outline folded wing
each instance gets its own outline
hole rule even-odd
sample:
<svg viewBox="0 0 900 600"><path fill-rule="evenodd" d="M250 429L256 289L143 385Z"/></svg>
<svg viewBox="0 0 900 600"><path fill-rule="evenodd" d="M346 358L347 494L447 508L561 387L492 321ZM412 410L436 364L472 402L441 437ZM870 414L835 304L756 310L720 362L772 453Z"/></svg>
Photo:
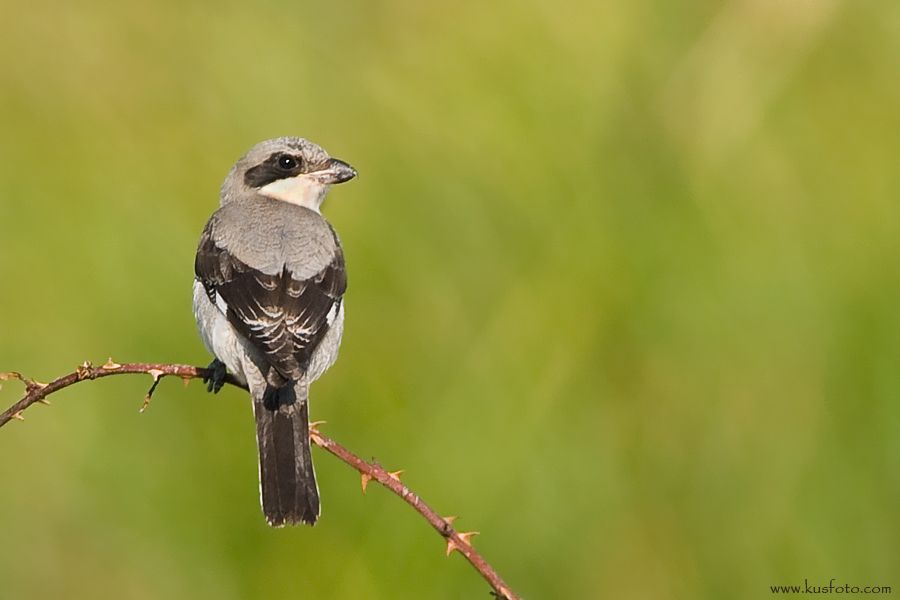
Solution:
<svg viewBox="0 0 900 600"><path fill-rule="evenodd" d="M287 380L298 380L305 374L314 351L331 325L339 309L347 283L343 256L340 247L336 244L333 258L323 269L308 279L295 279L287 267L275 274L264 273L242 262L226 249L217 245L207 228L202 235L195 262L195 272L211 302L217 306L236 330L252 343L278 373Z"/></svg>

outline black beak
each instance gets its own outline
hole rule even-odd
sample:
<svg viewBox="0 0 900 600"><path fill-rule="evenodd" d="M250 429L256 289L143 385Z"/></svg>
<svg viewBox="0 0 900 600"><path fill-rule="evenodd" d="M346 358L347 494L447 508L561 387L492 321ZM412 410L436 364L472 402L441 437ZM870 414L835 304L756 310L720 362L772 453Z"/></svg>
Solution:
<svg viewBox="0 0 900 600"><path fill-rule="evenodd" d="M321 182L329 185L343 183L357 176L357 171L347 163L338 159L330 158L326 164L325 168L316 172L317 176Z"/></svg>

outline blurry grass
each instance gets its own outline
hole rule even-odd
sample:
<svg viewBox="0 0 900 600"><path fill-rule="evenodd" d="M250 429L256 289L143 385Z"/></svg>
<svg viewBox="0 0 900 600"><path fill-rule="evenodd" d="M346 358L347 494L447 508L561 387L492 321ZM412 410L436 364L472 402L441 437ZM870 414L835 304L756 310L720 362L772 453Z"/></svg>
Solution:
<svg viewBox="0 0 900 600"><path fill-rule="evenodd" d="M649 0L629 3L455 4L452 12L421 3L254 3L119 5L40 2L3 6L0 112L0 366L46 379L88 359L208 361L194 331L189 296L194 246L227 168L250 144L278 134L306 135L361 170L360 180L334 190L324 210L343 237L350 271L347 332L340 362L313 390L313 412L342 443L391 467L406 468L408 482L441 512L462 514L461 527L483 531L476 544L525 597L756 598L771 584L837 578L852 584L896 584L900 488L900 317L900 232L898 8L892 3L744 0L678 6ZM326 455L316 455L325 512L314 530L269 531L259 513L250 409L236 389L215 397L166 381L146 414L136 414L148 380L108 380L71 389L2 432L0 573L6 598L485 597L486 589L459 559L444 560L439 540L387 493L359 494L357 478ZM0 398L12 403L18 392L8 384Z"/></svg>

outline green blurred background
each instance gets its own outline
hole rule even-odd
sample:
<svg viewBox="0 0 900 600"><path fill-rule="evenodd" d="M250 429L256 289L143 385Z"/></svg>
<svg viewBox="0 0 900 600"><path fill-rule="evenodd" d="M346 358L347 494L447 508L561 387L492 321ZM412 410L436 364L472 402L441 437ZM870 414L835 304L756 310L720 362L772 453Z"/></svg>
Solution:
<svg viewBox="0 0 900 600"><path fill-rule="evenodd" d="M459 529L483 532L474 542L516 591L529 598L761 598L779 583L900 584L900 3L889 1L796 0L436 3L300 2L3 2L0 30L0 365L46 381L86 360L208 362L190 312L195 245L228 167L251 145L270 136L302 134L359 168L360 179L332 191L324 211L343 237L350 275L347 326L341 360L313 389L313 418L329 421L324 431L364 456L406 471L405 480L442 514L460 514ZM315 450L324 509L317 527L274 531L265 526L258 503L256 456L250 407L239 389L208 396L200 385L164 380L146 414L137 412L151 378L132 376L72 387L0 431L0 597L120 599L357 598L488 598L488 588L458 555L447 560L441 540L398 499L377 488L362 496L357 475L331 456ZM9 382L0 393L4 407L17 399L21 387Z"/></svg>

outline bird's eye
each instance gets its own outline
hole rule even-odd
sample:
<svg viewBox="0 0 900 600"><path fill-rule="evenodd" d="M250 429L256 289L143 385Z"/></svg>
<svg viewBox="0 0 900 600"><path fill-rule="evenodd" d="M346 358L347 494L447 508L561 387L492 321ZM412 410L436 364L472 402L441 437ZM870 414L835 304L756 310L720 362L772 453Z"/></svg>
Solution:
<svg viewBox="0 0 900 600"><path fill-rule="evenodd" d="M296 158L287 154L283 154L278 157L277 161L278 165L281 169L288 170L292 170L298 167L298 162Z"/></svg>

